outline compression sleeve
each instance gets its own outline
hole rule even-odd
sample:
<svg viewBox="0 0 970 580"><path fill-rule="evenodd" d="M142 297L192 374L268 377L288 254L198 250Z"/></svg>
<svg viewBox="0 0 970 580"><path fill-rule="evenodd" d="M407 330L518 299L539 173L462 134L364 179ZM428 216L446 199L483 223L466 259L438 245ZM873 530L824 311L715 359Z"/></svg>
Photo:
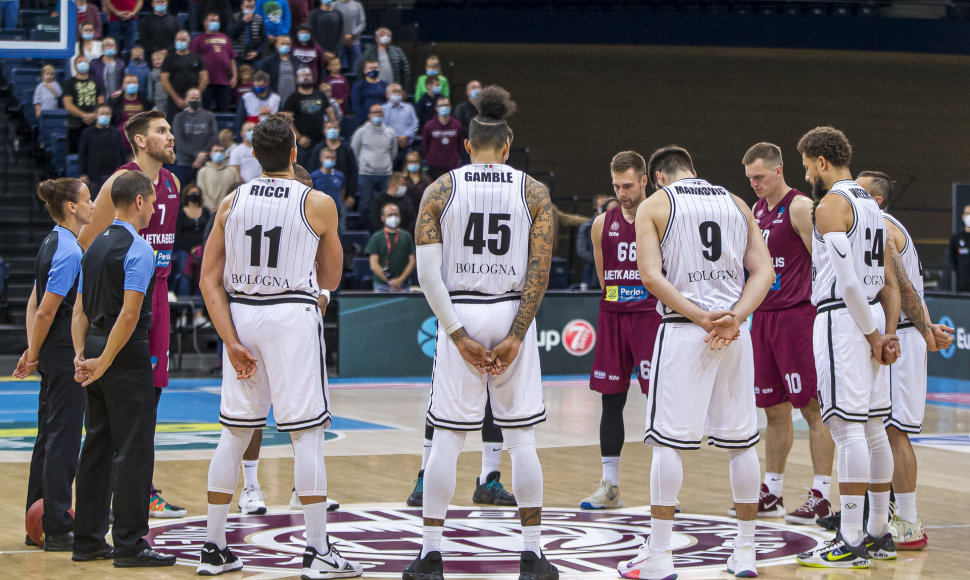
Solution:
<svg viewBox="0 0 970 580"><path fill-rule="evenodd" d="M833 267L838 285L847 308L854 321L865 336L876 330L876 325L873 319L869 305L866 299L860 282L856 274L851 255L851 246L845 232L830 232L823 235L828 253L829 259Z"/></svg>
<svg viewBox="0 0 970 580"><path fill-rule="evenodd" d="M441 273L443 254L442 244L437 243L417 246L416 251L417 270L421 287L431 308L448 335L462 327L455 311Z"/></svg>

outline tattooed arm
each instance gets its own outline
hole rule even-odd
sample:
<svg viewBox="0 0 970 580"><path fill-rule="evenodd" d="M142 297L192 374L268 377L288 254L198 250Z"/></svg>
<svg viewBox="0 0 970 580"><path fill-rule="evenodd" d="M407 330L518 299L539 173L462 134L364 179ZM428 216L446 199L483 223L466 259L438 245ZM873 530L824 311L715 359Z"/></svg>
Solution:
<svg viewBox="0 0 970 580"><path fill-rule="evenodd" d="M553 207L546 187L530 177L526 186L526 198L532 217L532 223L529 236L529 252L527 273L518 311L506 338L495 347L492 352L494 362L490 371L494 374L501 374L515 360L519 348L534 319L548 285L552 254L554 230Z"/></svg>
<svg viewBox="0 0 970 580"><path fill-rule="evenodd" d="M902 232L890 220L885 220L887 229L886 252L889 256L889 264L886 264L886 270L892 268L898 287L900 298L900 308L914 326L924 338L929 346L935 346L936 340L928 318L924 318L923 302L907 275L898 249L900 241L905 242Z"/></svg>

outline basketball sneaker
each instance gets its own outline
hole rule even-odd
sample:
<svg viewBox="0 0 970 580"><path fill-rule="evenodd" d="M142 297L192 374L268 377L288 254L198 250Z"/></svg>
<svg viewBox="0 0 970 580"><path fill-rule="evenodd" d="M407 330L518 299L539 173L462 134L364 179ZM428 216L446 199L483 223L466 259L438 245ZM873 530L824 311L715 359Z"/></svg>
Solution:
<svg viewBox="0 0 970 580"><path fill-rule="evenodd" d="M419 471L418 476L415 482L415 486L412 492L406 501L406 506L417 507L423 507L423 475L424 471L423 469Z"/></svg>
<svg viewBox="0 0 970 580"><path fill-rule="evenodd" d="M927 545L927 536L919 518L914 522L907 521L895 515L890 523L890 529L895 546L899 550L923 550Z"/></svg>
<svg viewBox="0 0 970 580"><path fill-rule="evenodd" d="M839 530L841 522L841 511L835 512L828 516L819 518L816 520L816 524L822 528L831 531L835 531Z"/></svg>
<svg viewBox="0 0 970 580"><path fill-rule="evenodd" d="M544 554L540 557L530 550L521 553L520 560L520 572L518 580L558 580L559 576L559 572L557 568L549 562Z"/></svg>
<svg viewBox="0 0 970 580"><path fill-rule="evenodd" d="M758 510L758 517L785 517L785 510L783 504L783 498L770 493L766 484L762 483L759 495ZM736 508L733 506L727 511L730 516L736 517Z"/></svg>
<svg viewBox="0 0 970 580"><path fill-rule="evenodd" d="M239 570L243 568L243 562L231 552L228 546L224 549L220 550L216 544L212 542L206 542L201 551L199 564L197 567L197 574L204 576L212 576Z"/></svg>
<svg viewBox="0 0 970 580"><path fill-rule="evenodd" d="M799 508L785 516L786 522L795 524L810 525L814 524L820 518L824 518L833 514L830 501L823 498L822 493L815 489L809 489L807 494L805 503Z"/></svg>
<svg viewBox="0 0 970 580"><path fill-rule="evenodd" d="M266 513L267 509L264 501L266 494L262 492L258 484L245 485L240 495L238 503L238 507L241 513L245 515L262 515Z"/></svg>
<svg viewBox="0 0 970 580"><path fill-rule="evenodd" d="M320 554L315 548L307 546L303 557L301 579L305 580L324 579L357 577L362 575L363 570L362 565L345 560L328 540L328 553Z"/></svg>
<svg viewBox="0 0 970 580"><path fill-rule="evenodd" d="M441 555L439 551L431 551L421 559L420 555L402 572L402 580L443 580L443 565Z"/></svg>
<svg viewBox="0 0 970 580"><path fill-rule="evenodd" d="M750 578L757 577L756 552L754 546L744 546L736 548L727 561L727 571L736 577L741 578Z"/></svg>
<svg viewBox="0 0 970 580"><path fill-rule="evenodd" d="M849 545L842 538L841 533L837 532L836 537L821 547L809 552L801 553L796 556L796 561L805 566L827 568L867 568L871 566L871 561L864 541L856 546Z"/></svg>
<svg viewBox="0 0 970 580"><path fill-rule="evenodd" d="M187 516L187 511L185 508L173 505L160 496L162 490L158 489L153 489L152 494L150 498L149 515L155 518L175 518Z"/></svg>
<svg viewBox="0 0 970 580"><path fill-rule="evenodd" d="M880 538L875 538L868 534L866 534L865 542L867 550L871 559L878 560L893 560L897 559L897 554L895 545L893 541L892 534L888 532Z"/></svg>
<svg viewBox="0 0 970 580"><path fill-rule="evenodd" d="M617 508L623 505L620 496L620 491L618 486L614 485L608 479L603 478L590 496L583 500L580 504L581 509L593 510Z"/></svg>
<svg viewBox="0 0 970 580"><path fill-rule="evenodd" d="M617 566L617 571L621 577L626 578L656 580L674 580L678 577L674 567L672 553L669 549L659 554L654 554L649 550L646 540L639 549L637 556L630 560L621 562Z"/></svg>
<svg viewBox="0 0 970 580"><path fill-rule="evenodd" d="M473 494L473 502L479 504L485 504L501 506L515 506L517 505L513 494L509 493L500 482L500 471L494 471L489 473L484 484L481 483L479 478L476 478L476 488Z"/></svg>

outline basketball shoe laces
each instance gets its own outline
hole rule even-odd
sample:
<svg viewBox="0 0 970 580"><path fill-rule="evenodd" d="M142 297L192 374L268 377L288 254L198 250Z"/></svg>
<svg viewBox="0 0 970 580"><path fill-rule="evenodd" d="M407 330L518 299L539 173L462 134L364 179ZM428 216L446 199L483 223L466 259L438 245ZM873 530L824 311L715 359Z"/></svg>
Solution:
<svg viewBox="0 0 970 580"><path fill-rule="evenodd" d="M825 498L815 496L810 489L809 494L800 496L806 499L804 506L813 511L814 512Z"/></svg>

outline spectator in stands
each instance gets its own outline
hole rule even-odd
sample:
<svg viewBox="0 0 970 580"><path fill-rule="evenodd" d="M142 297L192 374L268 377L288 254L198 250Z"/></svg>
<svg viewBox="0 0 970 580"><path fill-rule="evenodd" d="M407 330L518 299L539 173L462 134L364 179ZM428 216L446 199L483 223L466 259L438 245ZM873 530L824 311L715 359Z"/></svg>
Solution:
<svg viewBox="0 0 970 580"><path fill-rule="evenodd" d="M139 35L139 41L148 55L162 49L169 50L173 48L176 35L178 31L178 23L176 15L168 11L169 0L151 0L152 13L142 18L138 23Z"/></svg>
<svg viewBox="0 0 970 580"><path fill-rule="evenodd" d="M208 73L201 55L189 51L190 34L185 30L181 30L176 34L175 45L175 52L167 55L162 65L161 83L168 96L167 117L172 120L177 113L187 107L186 98L189 89L196 88L202 94L208 84Z"/></svg>
<svg viewBox="0 0 970 580"><path fill-rule="evenodd" d="M140 94L146 97L151 103L152 87L151 70L148 64L145 60L145 51L143 47L139 45L135 45L132 49L129 63L125 69L125 75L135 75L138 80L140 90Z"/></svg>
<svg viewBox="0 0 970 580"><path fill-rule="evenodd" d="M311 11L309 17L309 25L313 41L321 47L326 53L330 53L328 59L337 57L340 53L343 37L343 18L340 12L334 9L333 2L322 1L317 8Z"/></svg>
<svg viewBox="0 0 970 580"><path fill-rule="evenodd" d="M161 82L162 66L167 56L168 51L163 49L152 53L152 68L150 73L151 83L151 99L156 109L167 112L168 108L168 94Z"/></svg>
<svg viewBox="0 0 970 580"><path fill-rule="evenodd" d="M258 177L262 174L262 169L259 163L252 154L252 137L255 123L248 121L243 124L241 133L243 141L232 150L229 163L236 171L241 182L248 182Z"/></svg>
<svg viewBox="0 0 970 580"><path fill-rule="evenodd" d="M416 211L419 208L424 192L432 183L430 179L423 170L422 158L419 152L415 150L409 152L406 156L405 161L404 172L405 178L404 182L407 188L406 197ZM414 233L415 221L409 223L405 223L404 227Z"/></svg>
<svg viewBox="0 0 970 580"><path fill-rule="evenodd" d="M591 235L593 222L597 216L605 211L607 202L610 198L605 195L600 194L593 197L593 215L590 219L579 226L576 239L576 253L584 263L581 283L588 289L594 289L599 288L599 281L595 265L594 250Z"/></svg>
<svg viewBox="0 0 970 580"><path fill-rule="evenodd" d="M360 36L366 28L366 16L362 4L356 0L338 0L333 6L340 13L343 21L343 43L340 56L344 70L356 72L361 53L360 44Z"/></svg>
<svg viewBox="0 0 970 580"><path fill-rule="evenodd" d="M404 102L404 92L402 86L396 82L388 85L386 94L388 101L383 106L385 122L395 132L398 142L398 155L395 160L394 167L399 168L403 163L405 154L408 152L419 129L418 119L413 107L410 103Z"/></svg>
<svg viewBox="0 0 970 580"><path fill-rule="evenodd" d="M200 0L199 5L199 16L203 17L208 14L213 12L217 14L220 22L220 31L227 31L232 17L233 4L239 5L239 1L235 0L231 3L230 0ZM202 32L206 31L204 22L201 31Z"/></svg>
<svg viewBox="0 0 970 580"><path fill-rule="evenodd" d="M341 73L341 63L339 58L330 58L327 63L327 67L328 73L324 80L331 88L331 96L341 105L342 113L350 113L349 102L351 90L351 85Z"/></svg>
<svg viewBox="0 0 970 580"><path fill-rule="evenodd" d="M467 139L469 126L472 119L479 114L478 105L478 98L481 92L482 86L481 82L477 80L473 80L466 84L466 100L461 103L457 108L454 117L458 120L462 127L462 136Z"/></svg>
<svg viewBox="0 0 970 580"><path fill-rule="evenodd" d="M111 126L111 108L106 104L100 104L95 111L96 121L92 125L85 128L80 139L78 154L78 166L81 173L80 180L88 186L94 198L99 194L102 185L121 165L125 163L122 146L122 139L120 133Z"/></svg>
<svg viewBox="0 0 970 580"><path fill-rule="evenodd" d="M268 39L271 44L275 44L278 37L288 35L291 27L291 16L289 6L287 0L257 0L256 5L256 13L261 16L264 24Z"/></svg>
<svg viewBox="0 0 970 580"><path fill-rule="evenodd" d="M109 36L102 41L103 55L90 61L90 72L95 81L100 84L106 97L111 97L121 93L124 74L124 62L117 57L117 45L114 39Z"/></svg>
<svg viewBox="0 0 970 580"><path fill-rule="evenodd" d="M322 77L325 70L325 65L328 58L334 55L327 55L324 51L312 38L309 24L303 23L298 26L296 32L291 51L292 56L299 62L301 67L305 67L311 70L313 83L315 83Z"/></svg>
<svg viewBox="0 0 970 580"><path fill-rule="evenodd" d="M33 97L33 104L36 117L40 117L43 111L59 109L60 98L63 94L62 88L56 79L55 68L52 64L46 64L41 68L40 82L35 89Z"/></svg>
<svg viewBox="0 0 970 580"><path fill-rule="evenodd" d="M440 83L437 77L425 77L426 92L416 101L415 109L419 120L419 124L422 128L431 120L436 116L436 102L441 90Z"/></svg>
<svg viewBox="0 0 970 580"><path fill-rule="evenodd" d="M237 109L243 95L251 91L254 85L253 78L253 68L247 64L238 65L237 82L236 86L233 90L233 102Z"/></svg>
<svg viewBox="0 0 970 580"><path fill-rule="evenodd" d="M372 106L376 104L383 105L386 101L387 82L381 80L378 62L374 60L364 62L364 77L354 83L351 92L351 101L354 114L361 120L365 119Z"/></svg>
<svg viewBox="0 0 970 580"><path fill-rule="evenodd" d="M277 112L281 109L281 100L278 94L270 90L270 76L264 71L259 71L254 74L254 84L251 91L242 95L236 116L235 127L241 127L246 120L255 124L264 118Z"/></svg>
<svg viewBox="0 0 970 580"><path fill-rule="evenodd" d="M143 6L143 0L103 0L103 7L108 14L108 35L116 39L124 53L128 53L134 45L138 34L137 25L138 14Z"/></svg>
<svg viewBox="0 0 970 580"><path fill-rule="evenodd" d="M411 203L407 196L406 177L401 173L392 173L388 180L386 190L372 201L370 220L373 228L380 228L382 220L382 209L387 204L393 204L399 209L400 225L405 230L407 225L416 222L416 209Z"/></svg>
<svg viewBox="0 0 970 580"><path fill-rule="evenodd" d="M195 171L203 166L207 160L209 151L218 138L218 129L214 114L203 108L201 94L195 87L187 92L187 108L176 115L171 123L171 130L175 139L177 175L182 183L193 181Z"/></svg>
<svg viewBox="0 0 970 580"><path fill-rule="evenodd" d="M262 16L255 12L255 0L243 0L241 4L241 11L234 15L228 27L228 36L232 39L233 47L239 65L246 64L256 66L267 46L267 38Z"/></svg>
<svg viewBox="0 0 970 580"><path fill-rule="evenodd" d="M333 98L331 85L323 81L318 87L320 91L326 98L333 113L335 120L339 123L343 118L342 108L339 102Z"/></svg>
<svg viewBox="0 0 970 580"><path fill-rule="evenodd" d="M84 23L81 27L81 34L76 46L75 56L84 56L89 65L91 60L102 56L102 42L99 40L95 40L95 35L93 25L89 23ZM71 63L70 73L74 75L77 71L75 67L75 63Z"/></svg>
<svg viewBox="0 0 970 580"><path fill-rule="evenodd" d="M107 100L112 112L112 125L116 127L121 137L122 146L126 157L130 155L132 151L131 146L124 131L124 126L128 119L141 112L151 110L152 106L151 102L141 94L137 76L129 74L123 77L123 90Z"/></svg>
<svg viewBox="0 0 970 580"><path fill-rule="evenodd" d="M202 193L203 206L211 211L215 211L222 200L228 193L232 185L239 179L236 170L229 165L225 147L221 142L216 142L210 149L208 162L199 170L196 181Z"/></svg>
<svg viewBox="0 0 970 580"><path fill-rule="evenodd" d="M215 112L227 112L231 111L232 95L232 88L236 86L237 79L236 56L229 37L219 31L221 26L218 13L211 11L205 14L204 21L205 31L191 40L190 51L201 56L208 74L208 83L203 94L203 98L205 107Z"/></svg>
<svg viewBox="0 0 970 580"><path fill-rule="evenodd" d="M233 149L239 145L235 140L235 136L230 128L225 128L220 130L218 136L218 141L225 148L226 158L228 159Z"/></svg>
<svg viewBox="0 0 970 580"><path fill-rule="evenodd" d="M413 238L408 232L400 229L401 217L399 208L393 203L387 203L381 209L381 218L383 228L371 237L364 251L369 255L370 267L373 274L373 284L375 292L405 292L410 290L409 278L415 267L415 248Z"/></svg>
<svg viewBox="0 0 970 580"><path fill-rule="evenodd" d="M358 180L358 197L357 204L360 214L360 219L366 222L367 229L376 229L376 225L369 222L372 200L386 190L388 179L392 172L393 160L397 153L397 140L393 130L384 124L384 113L381 105L376 103L369 108L369 121L361 125L352 136L351 147L355 155L359 169Z"/></svg>
<svg viewBox="0 0 970 580"><path fill-rule="evenodd" d="M295 38L299 25L307 23L309 19L309 6L307 0L288 0L288 4L290 11L291 21L291 26L288 33L291 37Z"/></svg>
<svg viewBox="0 0 970 580"><path fill-rule="evenodd" d="M100 39L102 35L102 25L99 6L92 2L88 2L85 0L77 0L76 5L76 13L77 35L80 38L83 23L90 23L94 31L94 39ZM7 5L16 5L18 2L11 2Z"/></svg>
<svg viewBox="0 0 970 580"><path fill-rule="evenodd" d="M380 78L389 83L393 82L409 88L412 86L412 79L410 65L404 51L398 47L391 44L392 40L392 34L390 29L382 26L375 31L376 44L370 45L361 53L361 62L376 60L379 64ZM363 70L358 70L358 79L363 74Z"/></svg>
<svg viewBox="0 0 970 580"><path fill-rule="evenodd" d="M195 183L187 183L181 190L182 203L177 219L175 231L175 244L172 255L172 275L169 280L169 290L174 291L177 296L186 296L198 294L198 272L201 266L202 248L204 244L204 233L211 218L211 211L204 206L200 189ZM204 321L202 309L196 311L196 319L193 324L199 327Z"/></svg>
<svg viewBox="0 0 970 580"><path fill-rule="evenodd" d="M299 67L297 62L291 56L291 49L292 43L290 37L286 35L281 35L275 40L276 52L260 62L259 69L269 74L269 86L283 101L296 90L296 71Z"/></svg>
<svg viewBox="0 0 970 580"><path fill-rule="evenodd" d="M345 216L344 199L346 195L346 175L336 167L336 151L325 147L321 151L319 160L321 167L310 174L314 189L321 191L332 197L337 207L341 230L343 229Z"/></svg>
<svg viewBox="0 0 970 580"><path fill-rule="evenodd" d="M336 120L327 99L315 86L310 69L304 67L299 69L297 73L298 89L285 102L283 110L293 114L293 128L296 140L298 152L297 156L298 164L307 166L311 149L323 140L324 124L326 120Z"/></svg>
<svg viewBox="0 0 970 580"><path fill-rule="evenodd" d="M449 99L441 95L437 100L437 116L426 124L422 130L422 154L428 165L428 172L430 179L435 180L443 174L451 170L461 166L461 151L463 144L461 124L451 116L451 109Z"/></svg>
<svg viewBox="0 0 970 580"><path fill-rule="evenodd" d="M435 55L431 55L426 60L426 65L425 74L420 76L417 81L414 98L417 100L423 96L427 86L425 82L426 78L437 78L440 88L440 95L450 98L450 86L447 78L441 72L441 67L439 57Z"/></svg>
<svg viewBox="0 0 970 580"><path fill-rule="evenodd" d="M323 148L328 148L336 153L336 163L335 168L343 173L346 178L344 204L347 209L355 207L357 192L358 169L355 155L348 144L344 144L340 136L340 128L338 123L334 121L329 121L325 124L324 136L325 140L311 151L308 168L311 172L321 167L320 162Z"/></svg>
<svg viewBox="0 0 970 580"><path fill-rule="evenodd" d="M62 99L64 108L68 113L68 120L67 145L69 154L77 153L83 129L95 123L97 117L96 110L98 105L104 102L103 92L99 84L94 81L90 74L90 65L84 55L75 57L74 63L77 73L66 82Z"/></svg>
<svg viewBox="0 0 970 580"><path fill-rule="evenodd" d="M970 205L966 205L963 209L962 220L964 227L952 236L949 243L949 263L956 276L956 285L955 290L959 292L970 292Z"/></svg>

